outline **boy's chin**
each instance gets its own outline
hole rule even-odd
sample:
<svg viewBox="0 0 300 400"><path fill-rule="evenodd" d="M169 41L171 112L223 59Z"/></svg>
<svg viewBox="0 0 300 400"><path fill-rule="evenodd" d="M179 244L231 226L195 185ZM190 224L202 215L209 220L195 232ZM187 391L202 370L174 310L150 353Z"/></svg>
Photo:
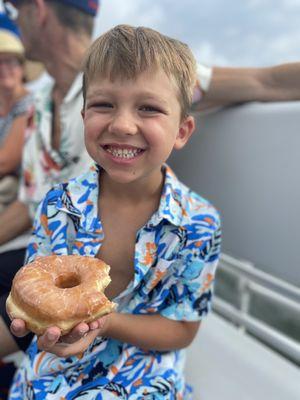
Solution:
<svg viewBox="0 0 300 400"><path fill-rule="evenodd" d="M127 184L134 183L137 179L137 175L133 172L130 174L116 174L112 173L109 171L104 170L104 172L106 179L112 182L119 184Z"/></svg>

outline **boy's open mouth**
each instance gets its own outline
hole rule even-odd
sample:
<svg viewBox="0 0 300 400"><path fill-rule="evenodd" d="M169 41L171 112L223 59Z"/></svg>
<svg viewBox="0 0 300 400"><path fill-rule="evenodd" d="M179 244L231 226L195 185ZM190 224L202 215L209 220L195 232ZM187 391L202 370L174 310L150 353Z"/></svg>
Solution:
<svg viewBox="0 0 300 400"><path fill-rule="evenodd" d="M144 149L126 146L126 147L121 146L123 147L108 145L104 145L103 148L106 152L110 153L113 157L125 159L131 159L136 157L146 150L144 150Z"/></svg>

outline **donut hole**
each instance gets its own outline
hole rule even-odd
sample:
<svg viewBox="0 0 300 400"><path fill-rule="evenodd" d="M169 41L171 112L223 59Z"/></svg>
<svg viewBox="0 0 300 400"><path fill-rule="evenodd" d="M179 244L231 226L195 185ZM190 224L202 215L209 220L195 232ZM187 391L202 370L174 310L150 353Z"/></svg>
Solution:
<svg viewBox="0 0 300 400"><path fill-rule="evenodd" d="M78 286L81 282L80 278L78 275L74 274L62 274L64 275L59 275L55 280L55 286L62 289L68 288L72 288Z"/></svg>

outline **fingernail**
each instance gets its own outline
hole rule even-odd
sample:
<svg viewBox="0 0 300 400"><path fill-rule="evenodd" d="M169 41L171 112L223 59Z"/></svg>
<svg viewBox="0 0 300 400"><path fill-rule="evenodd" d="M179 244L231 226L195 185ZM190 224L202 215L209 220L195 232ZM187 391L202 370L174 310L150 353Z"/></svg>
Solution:
<svg viewBox="0 0 300 400"><path fill-rule="evenodd" d="M48 333L47 335L47 339L51 341L53 341L58 337L56 335L52 333Z"/></svg>

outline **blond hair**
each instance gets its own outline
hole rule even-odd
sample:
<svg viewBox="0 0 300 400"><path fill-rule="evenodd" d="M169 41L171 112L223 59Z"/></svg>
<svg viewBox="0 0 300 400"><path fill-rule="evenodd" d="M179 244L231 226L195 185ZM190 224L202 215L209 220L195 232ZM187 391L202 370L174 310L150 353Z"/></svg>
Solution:
<svg viewBox="0 0 300 400"><path fill-rule="evenodd" d="M178 98L182 111L182 115L186 115L191 105L194 87L196 82L196 61L191 51L187 45L178 40L166 36L152 29L143 27L134 27L127 25L118 25L105 33L95 40L88 51L84 62L83 71L83 94L85 102L86 91L90 81L96 77L105 77L111 80L118 78L135 79L138 75L147 70L155 68L162 68L166 75L175 81L179 90Z"/></svg>

